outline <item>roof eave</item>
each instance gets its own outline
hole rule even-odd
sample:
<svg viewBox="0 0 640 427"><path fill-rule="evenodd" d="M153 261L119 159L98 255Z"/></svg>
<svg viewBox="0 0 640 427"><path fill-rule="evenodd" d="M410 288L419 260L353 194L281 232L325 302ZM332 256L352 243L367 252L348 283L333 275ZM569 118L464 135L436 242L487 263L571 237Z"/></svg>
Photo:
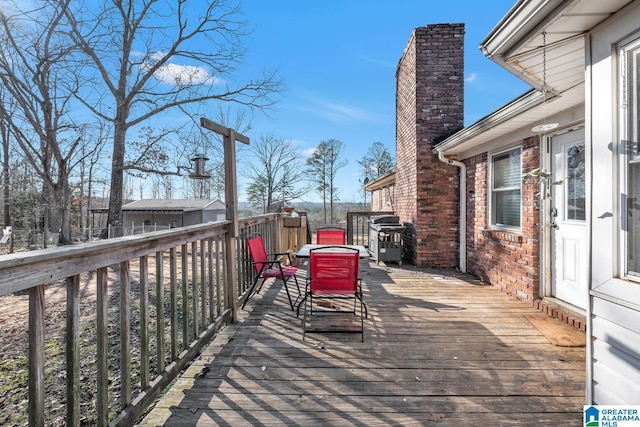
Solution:
<svg viewBox="0 0 640 427"><path fill-rule="evenodd" d="M480 44L479 48L486 57L497 62L502 62L527 41L531 37L535 36L539 29L555 19L560 12L575 0L519 0L507 13Z"/></svg>
<svg viewBox="0 0 640 427"><path fill-rule="evenodd" d="M481 134L494 127L528 111L545 102L545 97L539 90L532 89L499 109L475 122L469 126L464 128L437 144L432 150L434 154L441 152L445 153L459 145ZM549 96L546 101L550 101Z"/></svg>

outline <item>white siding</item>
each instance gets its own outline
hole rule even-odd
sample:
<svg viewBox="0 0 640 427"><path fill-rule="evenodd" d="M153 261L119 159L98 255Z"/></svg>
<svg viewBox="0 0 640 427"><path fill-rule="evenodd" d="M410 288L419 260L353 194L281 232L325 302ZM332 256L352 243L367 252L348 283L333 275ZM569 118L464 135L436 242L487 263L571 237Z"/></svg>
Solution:
<svg viewBox="0 0 640 427"><path fill-rule="evenodd" d="M620 193L619 180L619 166L617 156L618 139L616 90L617 82L615 51L616 44L640 29L640 5L637 1L634 6L626 9L605 23L591 34L589 62L587 70L587 126L591 131L587 138L587 146L591 148L592 169L592 186L591 239L592 243L590 300L591 322L589 329L591 334L590 346L588 350L591 380L587 387L587 403L600 404L637 404L640 393L640 284L620 280L619 246L620 218L622 213L619 208Z"/></svg>
<svg viewBox="0 0 640 427"><path fill-rule="evenodd" d="M594 401L601 403L606 396L605 404L634 403L629 400L629 396L640 396L640 355L638 351L640 328L640 317L637 311L594 297L593 304L593 312L599 314L594 319L592 330L593 345L594 383L599 385Z"/></svg>

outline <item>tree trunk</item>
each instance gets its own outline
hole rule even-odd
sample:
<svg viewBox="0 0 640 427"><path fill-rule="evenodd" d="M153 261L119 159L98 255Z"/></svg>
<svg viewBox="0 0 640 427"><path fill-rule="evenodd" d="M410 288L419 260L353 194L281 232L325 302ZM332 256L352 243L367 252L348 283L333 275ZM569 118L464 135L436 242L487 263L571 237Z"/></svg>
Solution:
<svg viewBox="0 0 640 427"><path fill-rule="evenodd" d="M7 140L5 145L4 143L3 162L3 175L4 197L4 227L8 227L11 223L11 219L10 190L11 186L9 171L10 173L9 164L9 149L8 142Z"/></svg>
<svg viewBox="0 0 640 427"><path fill-rule="evenodd" d="M111 179L110 188L109 207L107 221L111 227L113 232L113 236L118 237L123 235L123 218L122 214L123 196L123 191L124 181L123 170L125 155L125 150L126 130L125 126L116 121L114 124L114 131Z"/></svg>
<svg viewBox="0 0 640 427"><path fill-rule="evenodd" d="M71 226L70 222L71 212L71 191L66 173L61 175L58 182L49 193L47 211L45 214L48 218L45 223L48 230L59 234L57 245L69 245L74 244L71 235Z"/></svg>

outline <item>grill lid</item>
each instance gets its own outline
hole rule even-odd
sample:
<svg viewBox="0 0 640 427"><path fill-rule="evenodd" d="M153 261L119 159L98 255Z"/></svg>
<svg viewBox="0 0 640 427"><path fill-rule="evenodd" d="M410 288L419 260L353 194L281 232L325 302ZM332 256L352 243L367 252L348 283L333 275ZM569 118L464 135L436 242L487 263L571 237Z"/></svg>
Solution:
<svg viewBox="0 0 640 427"><path fill-rule="evenodd" d="M378 216L373 216L369 218L369 222L372 224L399 224L399 217L394 215L382 215Z"/></svg>
<svg viewBox="0 0 640 427"><path fill-rule="evenodd" d="M391 232L403 232L405 228L406 227L400 224L370 224L370 231L373 230L377 232L384 232L382 231Z"/></svg>

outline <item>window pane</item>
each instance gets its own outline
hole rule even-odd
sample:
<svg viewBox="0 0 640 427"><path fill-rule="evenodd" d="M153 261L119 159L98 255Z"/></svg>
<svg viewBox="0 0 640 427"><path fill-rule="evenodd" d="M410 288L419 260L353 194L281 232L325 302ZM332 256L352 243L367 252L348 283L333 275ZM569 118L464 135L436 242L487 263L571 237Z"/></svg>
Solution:
<svg viewBox="0 0 640 427"><path fill-rule="evenodd" d="M640 164L629 164L628 187L629 192L627 200L628 245L628 253L627 270L630 272L640 273Z"/></svg>
<svg viewBox="0 0 640 427"><path fill-rule="evenodd" d="M493 180L494 178L493 188L496 189L508 187L519 187L521 182L520 165L520 150L514 150L507 153L500 154L493 157Z"/></svg>
<svg viewBox="0 0 640 427"><path fill-rule="evenodd" d="M571 147L567 150L566 157L567 184L566 187L566 211L568 220L586 220L585 203L585 158L584 145L576 145Z"/></svg>
<svg viewBox="0 0 640 427"><path fill-rule="evenodd" d="M499 226L520 227L520 190L513 190L511 191L507 191L494 193L493 200L493 210L495 219L494 224Z"/></svg>
<svg viewBox="0 0 640 427"><path fill-rule="evenodd" d="M519 148L505 153L501 153L491 157L492 178L491 211L491 225L506 227L520 227L521 207L521 191L520 189L522 180L521 167L521 151Z"/></svg>
<svg viewBox="0 0 640 427"><path fill-rule="evenodd" d="M640 62L638 58L640 54L640 48L637 43L633 48L626 52L627 75L626 94L626 129L622 130L626 134L622 143L630 148L627 153L628 164L627 171L627 272L636 275L640 274L640 164L638 156L638 130L640 126L640 117L638 101L640 94L640 87L637 82L640 75Z"/></svg>

